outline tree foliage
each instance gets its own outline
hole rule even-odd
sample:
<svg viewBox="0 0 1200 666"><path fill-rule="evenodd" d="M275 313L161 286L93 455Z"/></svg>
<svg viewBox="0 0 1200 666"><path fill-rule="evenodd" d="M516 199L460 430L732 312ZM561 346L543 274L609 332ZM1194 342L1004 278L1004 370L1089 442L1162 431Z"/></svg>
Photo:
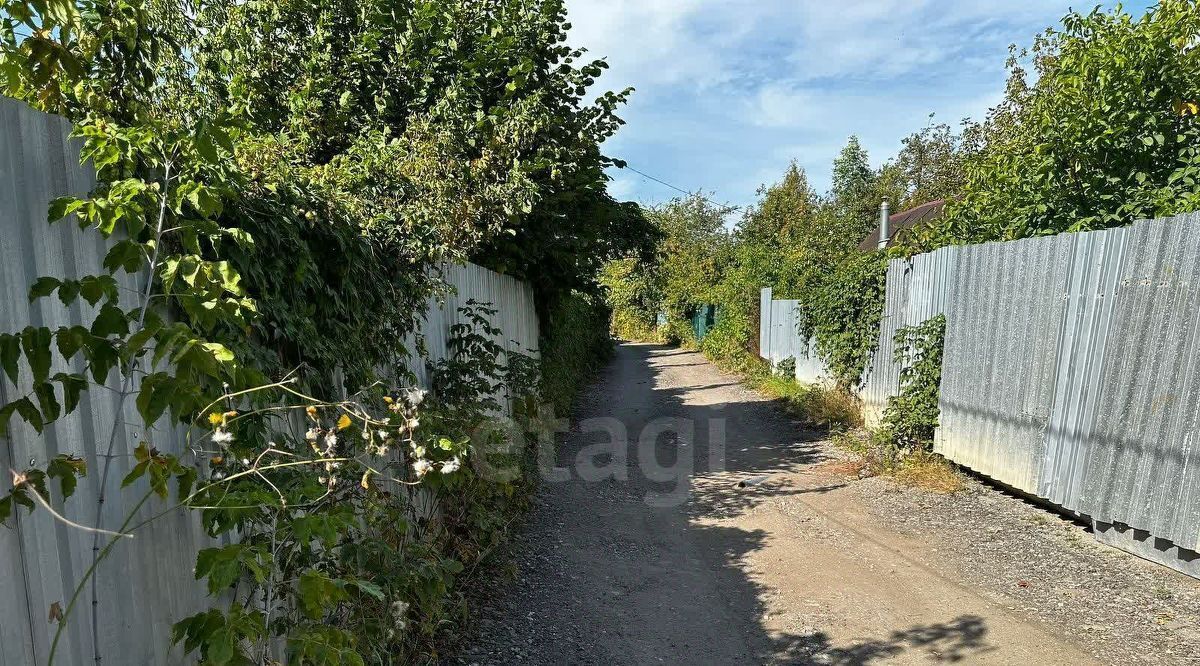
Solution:
<svg viewBox="0 0 1200 666"><path fill-rule="evenodd" d="M117 475L126 450L137 451L122 486L196 507L210 536L237 536L237 544L198 553L195 571L214 596L214 607L176 624L174 638L209 663L386 663L424 649L452 616L449 598L464 569L493 551L527 485L523 475L491 475L499 467L520 469L528 451L488 424L502 391L513 405L536 401L539 385L529 360L503 351L485 304L472 304L449 336L451 358L428 362L435 390L426 403L405 367L424 351L417 325L426 303L445 291L439 272L443 263L473 258L533 282L549 312L574 289L594 289L595 272L604 259L644 251L649 227L639 208L608 197L600 143L618 129L625 92L585 99L605 65L566 45L565 8L560 0L335 1L0 0L0 90L71 121L98 178L94 192L50 202L49 221L70 220L108 240L111 248L99 275L40 277L29 294L94 314L81 326L0 333L0 365L16 399L0 407L0 430L19 421L38 431L77 408L81 394L103 384L135 404L149 434L164 418L187 428L193 446L178 455L124 440L123 428L106 432L96 461L57 456L19 474L0 502L0 523L18 506L32 509L54 489L68 497L82 474ZM129 526L103 525L108 514L95 511L94 561L118 548ZM301 410L306 433L277 417L288 409ZM68 616L83 594L93 561L68 604ZM417 492L436 508L414 508ZM96 624L102 604L87 604Z"/></svg>
<svg viewBox="0 0 1200 666"><path fill-rule="evenodd" d="M888 399L879 431L875 434L876 440L888 446L905 451L926 450L931 448L940 413L939 400L946 321L945 315L938 315L918 325L898 328L894 336L894 361L901 368L898 394Z"/></svg>
<svg viewBox="0 0 1200 666"><path fill-rule="evenodd" d="M878 345L878 333L882 317L886 280L887 255L883 252L855 253L838 264L830 274L807 293L797 310L799 336L813 340L817 353L841 388L848 390L860 388L866 369Z"/></svg>
<svg viewBox="0 0 1200 666"><path fill-rule="evenodd" d="M1067 14L1060 27L1039 36L1028 50L1013 53L1006 96L981 124L969 129L966 181L962 196L948 207L946 217L926 242L930 245L995 240L1118 226L1140 219L1198 210L1196 187L1200 166L1200 53L1195 46L1200 30L1200 7L1185 0L1165 0L1138 19L1121 9Z"/></svg>

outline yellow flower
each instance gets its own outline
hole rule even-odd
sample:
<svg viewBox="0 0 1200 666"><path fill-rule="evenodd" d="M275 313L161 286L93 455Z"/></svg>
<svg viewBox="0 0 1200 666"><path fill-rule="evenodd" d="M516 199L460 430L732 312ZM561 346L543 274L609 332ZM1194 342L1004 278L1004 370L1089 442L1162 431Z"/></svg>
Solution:
<svg viewBox="0 0 1200 666"><path fill-rule="evenodd" d="M225 418L223 414L217 413L215 412L208 415L208 420L211 426L216 427L221 425L225 422Z"/></svg>
<svg viewBox="0 0 1200 666"><path fill-rule="evenodd" d="M346 414L342 414L339 418L337 422L337 426L338 430L344 430L351 426L351 421L350 417Z"/></svg>
<svg viewBox="0 0 1200 666"><path fill-rule="evenodd" d="M305 411L311 418L316 418L317 412L317 408L314 406L308 406Z"/></svg>
<svg viewBox="0 0 1200 666"><path fill-rule="evenodd" d="M388 396L384 396L383 401L387 404L393 404L394 401L392 397Z"/></svg>

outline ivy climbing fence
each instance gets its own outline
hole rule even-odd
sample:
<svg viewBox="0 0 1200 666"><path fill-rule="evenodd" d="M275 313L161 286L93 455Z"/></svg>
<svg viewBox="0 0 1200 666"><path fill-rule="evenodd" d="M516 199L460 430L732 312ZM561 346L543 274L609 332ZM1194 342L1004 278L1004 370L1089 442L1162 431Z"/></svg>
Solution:
<svg viewBox="0 0 1200 666"><path fill-rule="evenodd" d="M27 289L39 275L73 278L100 273L107 245L98 234L81 233L70 224L47 225L47 204L57 196L87 193L94 183L94 172L79 163L79 145L69 138L70 126L64 119L35 111L20 102L0 97L0 331L16 331L28 326L69 326L91 321L94 315L82 299L66 309L45 299L30 303ZM209 545L196 513L180 509L146 526L100 563L95 578L99 622L93 627L86 612L75 614L59 649L57 664L93 664L93 634L106 662L136 664L188 663L178 647L171 649L171 624L211 605L203 583L191 576L197 551ZM0 440L0 470L7 485L9 470L41 465L55 454L68 453L85 459L89 472L65 507L55 496L53 508L65 518L86 525L95 523L103 454L115 418L119 423L112 470L105 484L104 525L119 525L143 491L120 492L121 481L134 465L133 448L142 440L162 451L183 455L186 446L185 431L162 420L151 432L143 432L132 400L118 413L119 379L110 389L84 392L77 411L47 426L40 436L19 419L12 422L10 437ZM92 562L92 535L40 511L14 513L10 527L0 526L0 666L22 666L45 663L55 629L52 614L65 607L71 592ZM453 290L439 299L430 299L421 332L429 360L446 358L450 327L466 322L457 309L471 300L491 305L497 312L489 320L501 332L495 340L508 351L537 354L538 320L530 286L473 264L445 266L444 277ZM136 520L146 519L169 507L153 498L137 513ZM408 364L421 382L429 382L423 359L414 356ZM123 306L131 307L137 286L129 279L120 286L131 296ZM12 401L11 387L0 385L0 405Z"/></svg>
<svg viewBox="0 0 1200 666"><path fill-rule="evenodd" d="M861 388L868 423L876 423L889 397L897 394L899 370L891 355L894 331L944 313L947 321L935 451L953 461L1014 488L1049 501L1092 522L1097 539L1200 578L1200 402L1200 214L1137 222L1129 227L968 246L953 246L889 263L884 313L877 347ZM781 345L800 345L764 328L762 357L777 361ZM763 300L764 312L783 302Z"/></svg>

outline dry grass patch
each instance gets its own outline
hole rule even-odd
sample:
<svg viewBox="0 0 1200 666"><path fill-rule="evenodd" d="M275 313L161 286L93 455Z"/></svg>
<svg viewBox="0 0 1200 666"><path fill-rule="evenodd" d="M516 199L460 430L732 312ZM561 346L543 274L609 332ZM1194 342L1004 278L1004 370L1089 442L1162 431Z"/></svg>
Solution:
<svg viewBox="0 0 1200 666"><path fill-rule="evenodd" d="M857 457L843 459L823 463L816 468L819 472L835 476L851 478L860 478L871 474L869 462L863 458Z"/></svg>
<svg viewBox="0 0 1200 666"><path fill-rule="evenodd" d="M941 456L929 452L921 451L908 453L880 444L863 430L838 434L833 439L836 446L850 453L853 457L841 463L840 469L854 470L853 475L861 477L868 476L884 476L899 484L929 492L947 494L963 491L966 487L964 475L951 463Z"/></svg>
<svg viewBox="0 0 1200 666"><path fill-rule="evenodd" d="M857 398L835 388L800 383L791 378L774 375L768 375L753 383L754 388L771 397L784 401L788 409L811 425L832 428L853 428L862 426L861 405Z"/></svg>
<svg viewBox="0 0 1200 666"><path fill-rule="evenodd" d="M954 465L942 457L932 453L918 452L908 456L892 471L887 475L901 484L930 492L942 494L951 494L965 490L966 486L963 474L956 469Z"/></svg>

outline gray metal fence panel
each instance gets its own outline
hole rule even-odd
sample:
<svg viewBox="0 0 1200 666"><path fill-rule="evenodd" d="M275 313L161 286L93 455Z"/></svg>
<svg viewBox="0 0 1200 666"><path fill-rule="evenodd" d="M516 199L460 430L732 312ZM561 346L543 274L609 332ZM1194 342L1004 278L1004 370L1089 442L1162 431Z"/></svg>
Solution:
<svg viewBox="0 0 1200 666"><path fill-rule="evenodd" d="M1161 552L1173 545L1195 551L1200 545L1200 462L1194 452L1200 409L1200 372L1195 361L1200 348L1200 294L1196 291L1200 278L1200 215L1136 223L1132 227L968 247L963 250L953 304L949 311L942 385L941 419L934 450L968 467L1104 523L1118 523L1144 531L1162 542Z"/></svg>
<svg viewBox="0 0 1200 666"><path fill-rule="evenodd" d="M1046 450L1037 494L1074 511L1082 510L1081 495L1099 402L1100 376L1108 349L1107 340L1111 325L1115 291L1124 258L1129 228L1074 234L1064 314L1058 340L1058 356L1051 413L1046 434Z"/></svg>
<svg viewBox="0 0 1200 666"><path fill-rule="evenodd" d="M1191 550L1200 550L1200 462L1196 450L1200 404L1200 369L1196 368L1200 346L1200 233L1200 215L1192 214L1171 219L1139 223L1129 230L1127 254L1114 294L1111 325L1107 338L1107 355L1101 375L1091 454L1083 487L1081 509L1098 521L1122 523Z"/></svg>
<svg viewBox="0 0 1200 666"><path fill-rule="evenodd" d="M763 358L769 358L770 354L770 340L769 336L771 312L772 288L766 287L761 289L760 293L759 310L759 338L758 347L760 354Z"/></svg>
<svg viewBox="0 0 1200 666"><path fill-rule="evenodd" d="M69 138L70 126L63 119L40 113L14 100L0 97L0 331L10 332L30 325L55 327L90 322L94 311L84 303L65 308L54 298L30 304L26 296L33 279L43 275L74 277L99 273L106 246L94 232L80 232L72 223L46 224L47 204L58 195L86 193L94 183L93 172L78 164L79 146ZM184 663L180 650L170 650L170 624L211 604L202 585L191 576L196 551L209 544L194 514L179 510L145 528L133 539L122 541L97 572L100 656L108 663L153 664ZM0 471L42 463L58 453L72 453L85 459L90 473L80 481L75 497L56 509L81 524L95 525L102 467L115 417L118 421L116 445L100 524L111 529L118 526L145 488L120 489L120 482L132 467L132 451L141 440L168 452L185 453L185 432L163 423L143 433L132 401L117 415L117 392L96 389L85 393L76 412L49 426L40 436L15 419L10 438L0 440ZM92 536L54 521L44 510L15 517L12 529L0 526L0 666L21 666L45 662L56 625L46 622L51 604L64 604L91 561ZM445 358L449 327L464 320L456 309L470 299L493 304L497 311L491 322L503 331L496 338L508 350L537 355L538 321L530 287L514 279L474 265L445 267L451 294L429 301L422 329L432 359ZM59 649L59 664L94 664L89 614L90 596L86 591ZM154 499L139 511L139 519L148 518L166 507ZM13 399L13 389L0 381L0 404ZM410 368L427 382L423 361L414 358ZM122 283L130 295L139 287L132 278ZM18 392L28 388L29 376L22 376Z"/></svg>
<svg viewBox="0 0 1200 666"><path fill-rule="evenodd" d="M894 336L897 329L905 326L907 321L913 273L911 265L906 261L897 259L890 262L887 269L885 298L876 348L865 369L863 385L859 393L863 406L864 421L869 428L878 426L886 406L887 399L898 391L900 367L894 361Z"/></svg>
<svg viewBox="0 0 1200 666"><path fill-rule="evenodd" d="M1057 349L1071 255L1072 237L1066 235L962 247L952 299L948 304L939 424L934 449L954 460L1021 490L1037 492L1044 454L1056 372Z"/></svg>
<svg viewBox="0 0 1200 666"><path fill-rule="evenodd" d="M946 247L931 253L918 255L910 259L892 259L887 269L885 302L876 349L865 370L862 388L859 393L863 403L864 421L869 428L878 426L889 399L899 391L901 365L894 361L894 337L899 329L920 324L943 313L951 293L960 247Z"/></svg>
<svg viewBox="0 0 1200 666"><path fill-rule="evenodd" d="M760 297L760 355L774 366L785 359L792 358L795 362L795 377L798 381L806 383L822 383L828 380L828 373L824 365L817 356L810 341L800 337L798 333L798 315L799 301L789 299L771 300L772 288L763 288Z"/></svg>
<svg viewBox="0 0 1200 666"><path fill-rule="evenodd" d="M900 367L893 360L895 330L945 313L947 323L935 451L971 469L1104 523L1118 523L1150 534L1155 540L1154 552L1167 552L1174 546L1200 551L1200 362L1200 213L1144 222L1129 227L941 249L906 260L891 260L877 349L866 370L861 394L867 425L876 426L888 399L898 391ZM796 353L800 343L794 331L796 301L771 301L769 290L764 292L764 356L775 362Z"/></svg>

